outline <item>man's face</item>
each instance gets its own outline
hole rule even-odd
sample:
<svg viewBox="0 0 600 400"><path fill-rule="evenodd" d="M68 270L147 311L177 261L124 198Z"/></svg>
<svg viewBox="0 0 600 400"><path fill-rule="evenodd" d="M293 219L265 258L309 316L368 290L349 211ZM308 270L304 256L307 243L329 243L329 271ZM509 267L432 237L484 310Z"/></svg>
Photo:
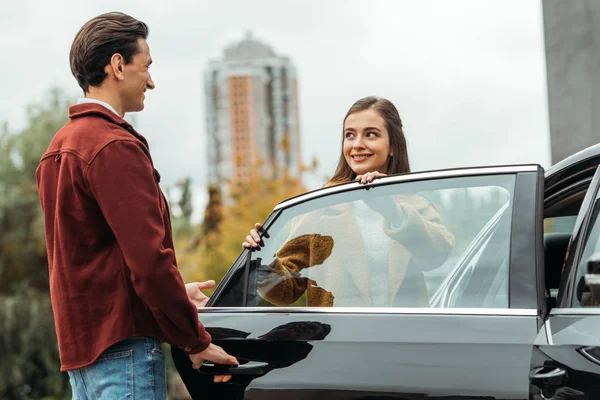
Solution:
<svg viewBox="0 0 600 400"><path fill-rule="evenodd" d="M155 86L149 72L149 67L152 62L148 45L146 40L140 38L138 41L139 52L134 56L129 64L124 65L123 70L124 77L121 88L121 98L124 112L135 112L143 110L144 106L145 92L148 89L154 89Z"/></svg>

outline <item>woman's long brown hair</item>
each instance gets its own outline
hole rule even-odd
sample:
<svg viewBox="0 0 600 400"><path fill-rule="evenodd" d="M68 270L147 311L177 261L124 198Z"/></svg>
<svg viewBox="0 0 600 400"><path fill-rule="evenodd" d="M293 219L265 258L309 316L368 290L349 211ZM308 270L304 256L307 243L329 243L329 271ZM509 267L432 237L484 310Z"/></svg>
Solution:
<svg viewBox="0 0 600 400"><path fill-rule="evenodd" d="M351 106L343 120L342 129L348 116L356 112L372 109L378 112L380 116L384 119L388 133L390 144L390 148L393 155L389 160L387 171L388 174L406 173L410 172L406 140L402 127L402 123L398 112L395 106L389 100L373 96L369 96L358 100ZM343 153L343 144L344 136L342 133L342 149L339 161L333 177L325 186L329 186L348 182L352 181L356 178L356 174L347 163Z"/></svg>

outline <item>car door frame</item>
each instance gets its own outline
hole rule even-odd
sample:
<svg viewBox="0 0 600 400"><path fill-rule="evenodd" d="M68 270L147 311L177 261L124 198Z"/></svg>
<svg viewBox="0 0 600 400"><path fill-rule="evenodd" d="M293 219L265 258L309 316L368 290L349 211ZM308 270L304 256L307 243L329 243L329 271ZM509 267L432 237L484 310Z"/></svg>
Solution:
<svg viewBox="0 0 600 400"><path fill-rule="evenodd" d="M564 398L585 398L582 396L600 396L600 384L596 384L600 379L600 358L596 359L590 354L590 349L600 349L600 332L596 333L596 327L600 322L600 308L579 308L573 306L576 294L578 270L592 225L594 214L600 205L595 204L600 191L600 168L596 164L595 171L591 179L576 219L562 274L556 306L544 317L544 329L540 331L534 345L530 376L532 397L537 395L549 398L556 396L567 396Z"/></svg>
<svg viewBox="0 0 600 400"><path fill-rule="evenodd" d="M521 172L516 174L514 204L512 208L509 274L509 308L538 309L541 317L545 312L544 275L543 261L544 257L543 231L544 173L543 168L536 164L515 165L453 169L410 174L401 174L389 177L385 180L375 181L371 186L385 185L446 177L480 175L499 173L509 173L520 170ZM322 197L348 189L353 190L365 190L365 186L357 183L348 183L324 189L319 189L287 199L276 206L273 212L262 225L261 234L273 224L283 209L315 198ZM218 285L206 306L213 307L236 274L242 272L244 281L248 283L250 255L255 249L245 249L239 256ZM534 238L533 243L522 240L514 236L512 232L520 232L525 236ZM247 308L247 293L244 293L242 306L236 306ZM529 187L536 187L535 193L524 195ZM537 177L525 172L535 172ZM531 252L532 246L536 252ZM462 171L464 175L457 175ZM533 208L536 212L530 213Z"/></svg>
<svg viewBox="0 0 600 400"><path fill-rule="evenodd" d="M572 308L577 283L575 282L577 271L583 252L589 232L594 209L594 202L600 190L600 166L595 171L583 201L574 226L573 233L561 279L556 309L568 309Z"/></svg>

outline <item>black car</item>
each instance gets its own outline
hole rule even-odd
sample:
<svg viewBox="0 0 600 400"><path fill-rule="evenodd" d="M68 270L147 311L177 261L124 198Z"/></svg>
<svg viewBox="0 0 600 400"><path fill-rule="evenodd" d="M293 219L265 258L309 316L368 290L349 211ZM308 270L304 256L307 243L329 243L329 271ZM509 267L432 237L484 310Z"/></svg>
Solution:
<svg viewBox="0 0 600 400"><path fill-rule="evenodd" d="M455 169L389 176L365 185L350 183L317 190L281 202L263 225L261 250L244 250L214 292L207 307L199 311L199 317L217 343L241 362L238 368L208 364L195 371L185 353L173 348L173 360L193 399L600 399L600 307L596 292L600 292L600 191L600 144L569 157L545 172L538 164ZM212 375L226 373L234 375L228 384L212 384Z"/></svg>

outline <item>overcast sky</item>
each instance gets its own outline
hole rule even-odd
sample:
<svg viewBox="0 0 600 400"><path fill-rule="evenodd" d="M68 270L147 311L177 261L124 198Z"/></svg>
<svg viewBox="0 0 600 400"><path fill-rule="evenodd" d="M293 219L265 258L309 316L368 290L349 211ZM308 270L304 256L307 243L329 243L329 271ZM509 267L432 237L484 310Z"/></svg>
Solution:
<svg viewBox="0 0 600 400"><path fill-rule="evenodd" d="M7 121L13 130L24 126L26 104L42 100L50 87L59 85L76 98L81 93L69 69L68 52L75 33L87 20L106 11L123 11L149 24L149 44L154 62L151 71L157 90L146 94L146 109L135 116L137 129L148 138L153 156L166 186L187 175L194 180L197 204L202 205L205 176L205 137L203 71L209 59L220 58L226 45L242 39L248 30L279 54L289 56L298 69L302 158L308 163L316 156L321 164L319 174L306 182L311 189L321 185L325 175L332 175L340 151L342 119L350 105L361 96L374 95L389 98L398 108L405 127L413 171L462 166L522 163L538 163L546 168L550 166L549 133L541 1L537 0L339 0L238 0L201 1L197 0L141 1L21 0L17 2L3 2L0 18L0 48L3 60L0 66L0 121Z"/></svg>

